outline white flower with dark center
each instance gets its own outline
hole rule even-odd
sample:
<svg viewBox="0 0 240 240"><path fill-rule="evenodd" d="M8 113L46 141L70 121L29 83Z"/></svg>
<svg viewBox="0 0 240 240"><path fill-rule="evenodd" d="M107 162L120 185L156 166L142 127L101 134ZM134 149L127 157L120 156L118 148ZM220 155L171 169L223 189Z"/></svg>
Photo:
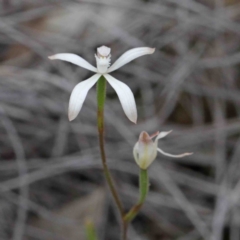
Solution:
<svg viewBox="0 0 240 240"><path fill-rule="evenodd" d="M62 53L54 55L48 58L52 60L57 59L65 61L70 62L84 68L96 73L93 76L86 80L81 82L75 86L70 96L68 116L70 121L76 118L81 109L86 97L89 90L98 80L102 76L104 76L108 82L114 89L118 96L124 111L129 120L136 123L137 119L137 112L135 100L133 94L131 90L127 85L111 76L110 73L118 69L133 60L144 55L151 54L156 50L153 48L145 47L135 48L130 50L126 52L116 60L114 64L110 66L110 56L111 49L105 46L97 48L96 60L97 68L93 66L83 58L77 55L69 53Z"/></svg>
<svg viewBox="0 0 240 240"><path fill-rule="evenodd" d="M182 158L182 157L191 155L194 153L185 153L177 155L173 155L165 152L159 148L158 148L157 144L159 139L163 138L168 135L171 131L165 132L158 132L150 136L147 132L144 131L140 134L138 142L135 145L133 149L133 154L136 162L141 169L147 169L155 159L157 155L157 151L166 156L176 158ZM154 141L152 140L155 136L156 137Z"/></svg>

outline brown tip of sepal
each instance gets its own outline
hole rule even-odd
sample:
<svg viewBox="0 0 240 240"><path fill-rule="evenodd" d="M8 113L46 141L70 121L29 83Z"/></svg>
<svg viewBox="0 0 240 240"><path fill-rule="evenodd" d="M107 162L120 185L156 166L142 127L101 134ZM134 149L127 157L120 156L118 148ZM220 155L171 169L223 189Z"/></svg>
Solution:
<svg viewBox="0 0 240 240"><path fill-rule="evenodd" d="M149 143L147 142L151 141L151 137L149 135L146 131L143 131L140 133L139 140L140 141L145 143Z"/></svg>

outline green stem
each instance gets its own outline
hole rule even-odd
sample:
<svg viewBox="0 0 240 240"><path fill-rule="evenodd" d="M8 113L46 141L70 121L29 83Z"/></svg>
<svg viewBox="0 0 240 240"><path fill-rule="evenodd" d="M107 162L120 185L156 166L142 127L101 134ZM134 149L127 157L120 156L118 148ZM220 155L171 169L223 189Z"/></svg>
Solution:
<svg viewBox="0 0 240 240"><path fill-rule="evenodd" d="M140 169L139 180L140 196L139 202L141 203L145 203L144 202L148 193L149 187L149 182L147 168L146 170Z"/></svg>
<svg viewBox="0 0 240 240"><path fill-rule="evenodd" d="M105 177L114 200L120 213L123 222L123 220L124 212L122 204L117 192L114 184L112 178L110 171L107 164L105 151L104 142L104 106L106 94L106 80L103 76L98 80L97 87L97 92L98 112L97 120L98 122L99 142L102 162Z"/></svg>
<svg viewBox="0 0 240 240"><path fill-rule="evenodd" d="M97 240L97 236L94 226L92 222L88 220L88 221L85 222L85 226L86 236L87 240Z"/></svg>
<svg viewBox="0 0 240 240"><path fill-rule="evenodd" d="M140 194L138 202L136 203L124 217L124 221L129 222L133 220L140 210L142 206L145 201L146 197L148 193L149 187L149 183L148 174L147 170L140 169L139 178L139 186Z"/></svg>

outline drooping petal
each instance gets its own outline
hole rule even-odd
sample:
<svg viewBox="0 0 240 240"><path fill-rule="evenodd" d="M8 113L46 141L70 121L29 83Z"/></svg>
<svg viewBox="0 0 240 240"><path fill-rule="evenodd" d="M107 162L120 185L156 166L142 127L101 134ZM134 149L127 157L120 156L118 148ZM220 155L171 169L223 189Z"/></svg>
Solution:
<svg viewBox="0 0 240 240"><path fill-rule="evenodd" d="M109 69L108 68L108 73L109 73L118 69L124 65L135 59L144 55L150 54L154 53L155 49L156 48L143 47L139 47L141 48L135 48L127 51L117 59Z"/></svg>
<svg viewBox="0 0 240 240"><path fill-rule="evenodd" d="M156 149L162 154L169 157L178 158L182 158L182 157L191 155L194 153L185 153L177 155L170 154L165 152L159 148Z"/></svg>
<svg viewBox="0 0 240 240"><path fill-rule="evenodd" d="M136 105L135 101L134 96L131 90L127 85L108 74L104 74L104 76L112 87L113 87L116 92L118 96L124 111L129 120L135 123L136 123L137 119L137 112Z"/></svg>
<svg viewBox="0 0 240 240"><path fill-rule="evenodd" d="M73 63L74 64L89 70L95 72L97 72L97 68L91 65L91 64L81 57L75 54L67 53L59 53L61 54L57 54L52 56L47 57L52 60L53 60L57 59Z"/></svg>
<svg viewBox="0 0 240 240"><path fill-rule="evenodd" d="M164 132L160 132L155 140L156 141L162 138L163 138L172 132L172 130Z"/></svg>
<svg viewBox="0 0 240 240"><path fill-rule="evenodd" d="M101 74L96 74L86 80L81 82L75 86L71 94L69 104L69 108L68 113L69 121L71 121L76 118L81 109L86 97L89 90L97 81L100 78Z"/></svg>

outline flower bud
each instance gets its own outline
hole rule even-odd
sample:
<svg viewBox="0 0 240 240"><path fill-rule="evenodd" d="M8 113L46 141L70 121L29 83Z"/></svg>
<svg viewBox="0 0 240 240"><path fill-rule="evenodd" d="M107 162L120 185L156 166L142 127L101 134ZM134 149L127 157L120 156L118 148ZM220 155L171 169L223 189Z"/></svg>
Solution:
<svg viewBox="0 0 240 240"><path fill-rule="evenodd" d="M151 135L151 136L146 132L144 131L140 134L138 142L135 145L133 150L133 154L136 162L142 170L143 169L147 169L150 165L155 159L157 155L157 151L161 153L163 155L174 158L181 158L187 156L194 154L189 152L176 155L164 152L161 148L158 148L157 143L158 145L158 140L163 138L167 136L168 134L172 132L173 131L161 132L157 132ZM152 140L155 136L156 137L154 141Z"/></svg>
<svg viewBox="0 0 240 240"><path fill-rule="evenodd" d="M136 162L141 169L147 169L150 165L155 159L157 155L157 146L156 142L153 141L147 132L144 131L140 134L138 142L135 145L133 150L133 154Z"/></svg>

